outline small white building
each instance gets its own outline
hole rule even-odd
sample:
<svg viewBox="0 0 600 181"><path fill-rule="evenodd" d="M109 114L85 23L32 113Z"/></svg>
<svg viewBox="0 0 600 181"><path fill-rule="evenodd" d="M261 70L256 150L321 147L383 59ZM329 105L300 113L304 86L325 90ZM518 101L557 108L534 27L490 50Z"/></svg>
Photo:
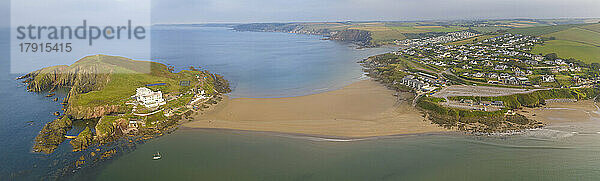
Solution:
<svg viewBox="0 0 600 181"><path fill-rule="evenodd" d="M554 75L542 75L542 81L545 82L554 82L555 80Z"/></svg>
<svg viewBox="0 0 600 181"><path fill-rule="evenodd" d="M145 87L141 87L136 89L136 93L134 97L140 104L150 108L155 107L166 104L166 101L163 99L162 92L160 91L155 92Z"/></svg>

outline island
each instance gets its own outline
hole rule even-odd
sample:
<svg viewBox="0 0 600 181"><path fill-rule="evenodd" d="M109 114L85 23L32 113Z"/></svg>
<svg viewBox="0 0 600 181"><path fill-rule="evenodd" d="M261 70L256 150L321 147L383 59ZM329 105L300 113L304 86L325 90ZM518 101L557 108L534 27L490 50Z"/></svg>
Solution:
<svg viewBox="0 0 600 181"><path fill-rule="evenodd" d="M175 129L179 122L191 119L191 116L209 108L223 99L221 95L230 92L229 83L220 75L194 67L176 72L174 67L155 62L134 60L122 57L103 55L94 55L85 57L70 65L61 65L44 68L17 78L27 84L27 90L40 93L51 92L61 89L67 89L68 93L62 103L64 107L62 115L57 119L46 124L35 139L33 152L52 153L64 140L69 139L74 151L81 151L93 144L106 144L126 136L146 139L161 135L165 132ZM87 125L78 135L66 135L76 121L89 121Z"/></svg>

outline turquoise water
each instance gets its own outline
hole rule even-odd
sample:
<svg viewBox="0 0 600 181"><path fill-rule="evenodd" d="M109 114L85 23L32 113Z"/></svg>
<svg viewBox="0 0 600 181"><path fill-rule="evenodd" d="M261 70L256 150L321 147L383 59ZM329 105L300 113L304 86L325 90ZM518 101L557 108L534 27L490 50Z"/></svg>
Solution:
<svg viewBox="0 0 600 181"><path fill-rule="evenodd" d="M598 180L600 176L600 135L595 132L600 131L595 123L593 129L586 125L559 127L528 132L521 135L494 137L480 137L455 134L393 136L354 141L327 141L322 139L281 134L215 130L179 130L174 134L154 140L150 143L139 146L136 150L103 167L93 174L86 175L97 180L128 179L147 180ZM152 160L151 155L159 150L164 157L160 160ZM590 132L571 133L572 129L584 129Z"/></svg>
<svg viewBox="0 0 600 181"><path fill-rule="evenodd" d="M337 140L281 134L253 132L197 129L183 129L140 145L133 151L91 168L85 168L77 171L71 180L317 180L600 180L600 112L589 112L599 118L592 122L555 125L542 130L535 130L516 135L481 137L457 134L411 135L373 138L361 140ZM355 62L369 55L384 52L390 49L378 49L356 50L351 45L322 40L317 36L300 35L281 33L235 32L222 28L168 26L153 29L153 57L158 61L175 65L179 70L193 64L225 75L234 85L233 97L279 97L303 95L335 89L348 84L361 78L360 66ZM2 103L0 109L0 161L0 180L38 180L52 175L55 170L71 163L82 154L70 152L70 146L65 143L55 153L48 155L30 153L34 137L44 124L54 118L50 113L61 107L42 95L25 92L24 86L13 79L18 75L1 74L0 89ZM164 158L155 162L150 158L155 151L160 151ZM0 47L7 47L7 41L0 41ZM6 70L6 57L0 57ZM4 48L0 48L4 52L9 52Z"/></svg>

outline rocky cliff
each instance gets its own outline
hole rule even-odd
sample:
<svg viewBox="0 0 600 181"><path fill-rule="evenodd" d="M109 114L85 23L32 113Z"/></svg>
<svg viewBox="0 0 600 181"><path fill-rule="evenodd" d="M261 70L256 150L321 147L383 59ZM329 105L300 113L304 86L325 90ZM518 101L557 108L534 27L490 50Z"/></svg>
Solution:
<svg viewBox="0 0 600 181"><path fill-rule="evenodd" d="M234 30L241 31L247 31L270 32L277 32L294 33L303 34L322 35L327 37L327 39L338 41L348 42L356 44L362 47L368 47L373 46L372 41L371 33L368 31L353 29L333 29L323 28L309 27L305 24L299 23L252 23L250 24L244 24L238 25L233 27Z"/></svg>
<svg viewBox="0 0 600 181"><path fill-rule="evenodd" d="M367 31L352 29L346 29L348 30L335 31L331 32L328 39L335 40L354 43L361 46L371 46L371 33Z"/></svg>

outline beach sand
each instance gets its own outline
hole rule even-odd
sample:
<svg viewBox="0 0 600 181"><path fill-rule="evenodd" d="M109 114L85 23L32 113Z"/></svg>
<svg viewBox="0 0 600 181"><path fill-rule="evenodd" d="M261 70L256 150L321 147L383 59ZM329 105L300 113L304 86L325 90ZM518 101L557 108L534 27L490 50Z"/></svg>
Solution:
<svg viewBox="0 0 600 181"><path fill-rule="evenodd" d="M550 125L560 123L585 122L591 121L594 119L600 119L600 111L592 100L586 100L582 101L575 102L557 103L549 103L545 106L538 108L527 108L517 112L526 116L531 119L538 120Z"/></svg>
<svg viewBox="0 0 600 181"><path fill-rule="evenodd" d="M289 133L352 138L391 135L427 133L449 131L424 120L421 113L410 104L410 98L406 101L398 101L397 97L393 96L394 92L374 81L368 80L362 80L338 90L304 96L280 98L242 98L226 99L211 110L194 117L194 121L184 124L183 127L194 128L211 128ZM408 93L399 97L410 97Z"/></svg>

